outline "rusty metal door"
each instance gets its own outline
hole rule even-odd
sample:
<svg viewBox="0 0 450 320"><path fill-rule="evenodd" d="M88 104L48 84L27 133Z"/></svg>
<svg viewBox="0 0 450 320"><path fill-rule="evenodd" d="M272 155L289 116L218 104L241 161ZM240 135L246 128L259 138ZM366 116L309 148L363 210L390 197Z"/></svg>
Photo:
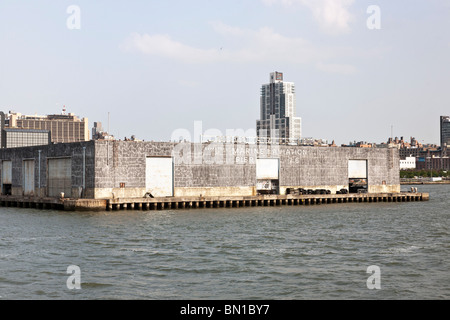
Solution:
<svg viewBox="0 0 450 320"><path fill-rule="evenodd" d="M24 160L23 163L23 191L25 196L34 196L35 190L35 161L33 160Z"/></svg>

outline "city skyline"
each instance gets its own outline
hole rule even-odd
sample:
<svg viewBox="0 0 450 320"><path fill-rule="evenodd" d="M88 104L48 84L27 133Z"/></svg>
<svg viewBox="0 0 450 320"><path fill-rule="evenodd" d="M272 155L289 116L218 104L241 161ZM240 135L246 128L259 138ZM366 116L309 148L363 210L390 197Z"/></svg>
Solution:
<svg viewBox="0 0 450 320"><path fill-rule="evenodd" d="M279 69L285 77L296 84L297 116L302 118L302 136L328 140L343 144L353 141L381 142L390 136L416 137L423 143L440 144L439 117L449 114L448 102L450 98L446 85L450 82L450 42L445 35L450 26L450 7L447 1L395 2L377 1L376 6L379 10L378 26L370 29L370 23L377 22L376 10L369 10L373 2L348 0L328 1L292 0L229 1L218 3L204 1L130 2L111 1L107 3L69 2L38 1L26 4L8 0L0 4L0 40L3 48L0 52L0 109L6 112L13 110L26 114L57 114L65 104L68 111L91 120L90 129L94 122L107 123L110 113L110 133L119 139L133 135L144 140L169 140L173 131L181 127L191 131L195 121L203 121L203 129L216 128L223 132L229 129L255 129L255 122L259 117L260 84L266 82L268 73Z"/></svg>

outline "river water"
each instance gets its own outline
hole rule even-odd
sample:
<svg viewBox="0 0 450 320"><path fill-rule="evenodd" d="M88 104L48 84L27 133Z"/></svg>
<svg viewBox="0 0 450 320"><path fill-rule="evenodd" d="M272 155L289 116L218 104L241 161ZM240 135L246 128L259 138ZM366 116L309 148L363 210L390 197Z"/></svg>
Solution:
<svg viewBox="0 0 450 320"><path fill-rule="evenodd" d="M146 299L153 300L208 299L259 300L350 299L450 299L450 246L449 231L450 185L419 186L419 192L429 192L431 198L429 202L331 204L321 205L178 210L160 211L67 212L17 208L0 208L0 299ZM78 270L68 272L68 266L78 266ZM370 266L376 266L375 273L367 273Z"/></svg>

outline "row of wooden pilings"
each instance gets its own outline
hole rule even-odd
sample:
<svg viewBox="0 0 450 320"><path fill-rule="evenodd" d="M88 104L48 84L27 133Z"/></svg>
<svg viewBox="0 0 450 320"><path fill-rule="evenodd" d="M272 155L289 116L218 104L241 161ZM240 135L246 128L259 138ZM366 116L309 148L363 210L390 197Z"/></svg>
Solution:
<svg viewBox="0 0 450 320"><path fill-rule="evenodd" d="M173 200L163 199L165 200L139 201L128 199L116 199L107 203L107 210L161 210L168 209L172 210L177 209L217 208L232 208L247 207L270 206L280 206L313 205L339 203L356 203L391 202L399 202L422 201L426 200L423 193L403 193L405 194L362 195L317 195L301 196L293 198L286 198L234 199L196 200L181 200L177 201L175 197Z"/></svg>
<svg viewBox="0 0 450 320"><path fill-rule="evenodd" d="M97 200L95 199L52 199L11 197L0 196L0 207L34 208L39 209L63 210L149 210L217 208L263 207L272 206L283 206L314 205L340 203L361 203L394 202L425 201L429 200L429 193L390 193L388 194L358 194L336 195L274 195L242 197L186 198L171 197L159 198L126 198Z"/></svg>
<svg viewBox="0 0 450 320"><path fill-rule="evenodd" d="M64 209L64 205L58 201L41 201L29 200L7 199L1 199L0 202L0 207L10 207L25 208L29 208L45 210L62 210Z"/></svg>

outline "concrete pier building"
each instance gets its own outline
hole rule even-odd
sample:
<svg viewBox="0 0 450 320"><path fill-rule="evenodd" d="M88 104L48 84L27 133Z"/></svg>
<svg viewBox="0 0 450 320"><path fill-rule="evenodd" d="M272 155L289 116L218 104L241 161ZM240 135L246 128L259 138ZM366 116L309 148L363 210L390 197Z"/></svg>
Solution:
<svg viewBox="0 0 450 320"><path fill-rule="evenodd" d="M285 195L291 188L326 189L335 194L342 189L352 192L384 193L400 193L399 164L398 150L391 148L382 149L370 148L322 148L282 145L234 144L206 143L201 144L191 143L116 141L89 141L87 142L58 144L0 150L0 171L1 191L3 195L59 198L63 192L65 198L107 199L120 197L141 198L150 195L156 197L240 196L251 196L261 194L272 194Z"/></svg>

